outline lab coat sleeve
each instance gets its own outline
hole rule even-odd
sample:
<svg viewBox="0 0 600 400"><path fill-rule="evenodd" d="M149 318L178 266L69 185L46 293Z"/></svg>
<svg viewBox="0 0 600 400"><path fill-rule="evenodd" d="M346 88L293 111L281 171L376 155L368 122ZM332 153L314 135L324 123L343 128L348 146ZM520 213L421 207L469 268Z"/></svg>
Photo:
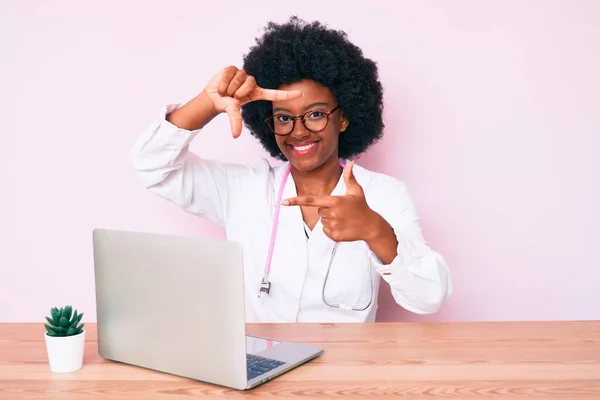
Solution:
<svg viewBox="0 0 600 400"><path fill-rule="evenodd" d="M415 207L406 190L405 186L402 182L394 181L381 213L394 230L398 242L396 258L389 264L383 264L375 254L371 251L371 260L376 270L390 286L393 297L398 304L409 311L419 314L429 314L437 312L451 295L453 290L449 267L443 257L428 246L424 240Z"/></svg>
<svg viewBox="0 0 600 400"><path fill-rule="evenodd" d="M130 161L138 177L144 186L151 192L173 203L189 213L203 217L222 225L226 217L230 182L232 177L238 177L242 167L202 158L189 150L190 143L198 134L199 130L192 131L179 128L166 120L166 116L181 105L176 104L165 106L158 117L143 133L135 142L129 154Z"/></svg>

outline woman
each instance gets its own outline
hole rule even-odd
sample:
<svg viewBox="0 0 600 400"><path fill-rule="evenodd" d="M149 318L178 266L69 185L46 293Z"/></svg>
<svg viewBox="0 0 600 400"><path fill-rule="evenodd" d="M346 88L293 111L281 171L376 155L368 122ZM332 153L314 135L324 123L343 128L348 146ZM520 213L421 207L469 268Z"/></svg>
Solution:
<svg viewBox="0 0 600 400"><path fill-rule="evenodd" d="M345 33L328 29L320 23L306 24L295 17L283 25L271 23L244 59L243 70L228 66L214 76L199 95L184 105L169 105L135 144L132 155L133 164L143 183L152 192L174 203L187 212L216 221L226 228L228 239L243 244L247 322L362 322L375 320L377 306L377 295L381 278L388 282L396 303L415 313L424 314L437 312L452 292L450 273L442 257L427 246L422 236L414 206L403 183L391 177L370 171L349 160L362 153L382 136L382 90L375 63L363 57L361 50L347 40ZM272 157L282 160L283 165L273 166L267 161L257 166L236 165L201 158L189 151L189 145L219 113L228 113L233 136L239 137L244 123Z"/></svg>

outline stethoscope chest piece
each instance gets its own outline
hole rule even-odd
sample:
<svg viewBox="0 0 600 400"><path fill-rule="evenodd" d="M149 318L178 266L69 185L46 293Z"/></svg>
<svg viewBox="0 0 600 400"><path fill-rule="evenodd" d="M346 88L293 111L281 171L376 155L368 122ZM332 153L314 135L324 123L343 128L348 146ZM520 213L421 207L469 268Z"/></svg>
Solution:
<svg viewBox="0 0 600 400"><path fill-rule="evenodd" d="M266 274L262 279L260 284L258 294L258 296L259 298L262 292L269 294L271 286L271 284L267 279Z"/></svg>

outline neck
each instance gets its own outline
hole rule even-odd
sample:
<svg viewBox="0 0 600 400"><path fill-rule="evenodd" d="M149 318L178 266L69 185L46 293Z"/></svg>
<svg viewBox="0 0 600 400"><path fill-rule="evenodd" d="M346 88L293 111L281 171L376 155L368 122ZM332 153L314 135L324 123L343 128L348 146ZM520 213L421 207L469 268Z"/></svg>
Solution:
<svg viewBox="0 0 600 400"><path fill-rule="evenodd" d="M308 171L299 171L292 166L291 173L295 183L298 196L329 196L337 184L342 173L342 168L339 164L338 157L332 157L318 168Z"/></svg>

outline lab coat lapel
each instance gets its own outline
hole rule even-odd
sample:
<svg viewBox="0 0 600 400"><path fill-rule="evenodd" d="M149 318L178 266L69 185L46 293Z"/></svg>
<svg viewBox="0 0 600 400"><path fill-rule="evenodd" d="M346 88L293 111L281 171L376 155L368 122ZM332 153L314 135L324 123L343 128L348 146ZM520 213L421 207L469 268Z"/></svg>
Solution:
<svg viewBox="0 0 600 400"><path fill-rule="evenodd" d="M271 274L273 283L273 293L277 292L288 300L299 301L307 265L307 252L303 221L300 207L294 206L280 206L279 221L274 249ZM284 184L282 200L297 196L296 186L291 173ZM278 193L282 179L288 164L280 166L281 172L276 174L275 195ZM284 287L289 288L289 292L285 293L279 292ZM294 304L287 304L290 310L294 309ZM277 284L279 280L283 284Z"/></svg>
<svg viewBox="0 0 600 400"><path fill-rule="evenodd" d="M322 237L326 237L323 231L323 226L320 217L312 232L309 242L314 242ZM338 182L334 188L330 195L333 196L340 196L344 194L346 189L345 190L345 184L342 173Z"/></svg>

